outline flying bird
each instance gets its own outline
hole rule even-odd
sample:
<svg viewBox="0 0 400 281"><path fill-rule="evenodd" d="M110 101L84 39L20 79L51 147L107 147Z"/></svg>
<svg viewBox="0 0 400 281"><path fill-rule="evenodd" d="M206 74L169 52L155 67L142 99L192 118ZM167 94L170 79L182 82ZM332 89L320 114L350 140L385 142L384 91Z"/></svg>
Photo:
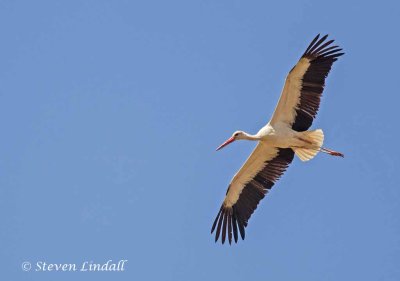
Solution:
<svg viewBox="0 0 400 281"><path fill-rule="evenodd" d="M244 241L245 235L245 229L248 225L248 221L260 202L285 171L293 159L295 154L303 161L311 160L318 152L323 152L333 156L345 157L342 153L323 147L324 135L321 129L308 131L319 108L321 97L325 84L325 80L333 64L343 53L341 48L332 44L334 40L327 40L328 34L322 37L318 34L312 41L297 63L288 74L278 103L270 121L254 135L241 131L234 132L232 136L216 149L219 150L237 140L245 140L258 141L258 144L247 160L230 182L225 198L212 226L211 233L215 231L215 243L220 237L223 245L227 237L230 245L233 239L237 243L239 234Z"/></svg>

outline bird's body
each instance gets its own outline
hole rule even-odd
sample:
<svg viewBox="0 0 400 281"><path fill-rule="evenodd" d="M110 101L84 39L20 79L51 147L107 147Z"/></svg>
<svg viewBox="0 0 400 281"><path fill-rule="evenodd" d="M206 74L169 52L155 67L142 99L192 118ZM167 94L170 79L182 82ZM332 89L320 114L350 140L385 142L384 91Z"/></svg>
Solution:
<svg viewBox="0 0 400 281"><path fill-rule="evenodd" d="M297 147L295 146L307 145L299 139L303 135L299 132L293 130L284 123L279 123L275 125L268 124L261 128L255 135L251 135L244 132L242 132L244 136L243 138L238 138L236 139L256 140L261 142L265 142L272 146L282 148Z"/></svg>
<svg viewBox="0 0 400 281"><path fill-rule="evenodd" d="M233 178L229 186L223 203L212 227L212 232L216 229L215 242L222 233L222 243L224 243L227 235L230 244L233 236L236 243L238 239L239 232L243 240L248 221L260 201L284 172L292 161L295 154L303 161L311 160L319 151L335 156L344 156L340 153L323 147L324 135L321 129L308 131L319 108L320 99L325 83L325 79L329 72L334 61L343 54L337 46L330 46L333 40L325 42L326 36L319 39L319 34L311 43L299 61L287 76L281 96L271 120L254 135L249 134L242 131L237 131L216 150L222 148L236 140L247 140L258 141L258 145L241 168Z"/></svg>
<svg viewBox="0 0 400 281"><path fill-rule="evenodd" d="M287 148L302 145L302 143L299 138L300 133L293 130L284 123L278 123L272 126L269 122L267 125L261 128L257 134L261 136L260 140L265 142L272 146L282 148Z"/></svg>

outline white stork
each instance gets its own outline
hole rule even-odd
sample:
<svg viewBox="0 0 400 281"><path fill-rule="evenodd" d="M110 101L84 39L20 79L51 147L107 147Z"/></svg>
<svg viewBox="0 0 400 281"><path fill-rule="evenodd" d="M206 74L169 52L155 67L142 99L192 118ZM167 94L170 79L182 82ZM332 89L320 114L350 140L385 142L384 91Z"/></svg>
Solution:
<svg viewBox="0 0 400 281"><path fill-rule="evenodd" d="M237 131L216 150L218 150L237 140L247 140L258 141L257 146L244 164L230 182L224 201L212 226L211 233L216 229L215 239L216 243L222 233L222 245L225 241L227 234L230 245L233 237L237 244L239 232L243 240L245 237L245 229L252 214L255 210L260 201L284 172L292 161L295 153L303 161L307 161L313 158L320 151L330 155L343 157L342 153L322 147L324 135L322 130L307 131L316 115L319 107L321 97L325 84L325 80L334 62L343 54L338 46L332 46L333 40L326 41L328 34L322 37L318 34L312 41L298 62L288 74L281 96L270 121L254 135L241 131Z"/></svg>

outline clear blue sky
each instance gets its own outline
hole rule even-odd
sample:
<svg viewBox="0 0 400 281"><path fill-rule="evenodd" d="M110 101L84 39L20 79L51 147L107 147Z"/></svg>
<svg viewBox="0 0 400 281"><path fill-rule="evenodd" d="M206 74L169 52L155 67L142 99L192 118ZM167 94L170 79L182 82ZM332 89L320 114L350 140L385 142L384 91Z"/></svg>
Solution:
<svg viewBox="0 0 400 281"><path fill-rule="evenodd" d="M92 1L0 1L0 209L0 263L2 280L325 280L400 280L400 250L399 95L400 6L392 1L326 2L316 1ZM306 164L295 159L287 172L263 201L250 221L245 241L233 246L215 244L209 231L231 178L253 148L253 143L239 142L217 153L214 149L236 129L255 132L268 121L279 97L285 77L316 33L329 33L347 52L335 65L329 77L318 117L312 128L323 128L326 136L325 145L345 153L346 157L341 159L321 155ZM108 260L129 260L126 272L23 272L21 266L22 261L58 263L104 262Z"/></svg>

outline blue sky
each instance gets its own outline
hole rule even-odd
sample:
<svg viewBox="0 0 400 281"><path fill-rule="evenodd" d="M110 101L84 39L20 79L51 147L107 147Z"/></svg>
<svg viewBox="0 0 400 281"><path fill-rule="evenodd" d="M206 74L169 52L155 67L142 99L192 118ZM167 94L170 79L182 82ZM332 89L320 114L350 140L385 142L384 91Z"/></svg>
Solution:
<svg viewBox="0 0 400 281"><path fill-rule="evenodd" d="M396 2L341 1L328 2L308 1L111 1L0 1L0 161L1 275L7 280L369 280L400 280L400 218L398 105L400 101L398 86L400 39L398 35L400 8ZM328 33L345 49L346 55L335 64L329 78L319 114L312 128L322 128L325 133L325 145L345 153L346 157L341 159L320 155L306 164L295 159L287 172L263 201L250 221L245 241L233 246L215 244L209 232L231 178L253 148L254 143L238 142L216 154L215 148L237 129L254 133L268 121L279 97L285 77L316 33ZM103 263L109 260L129 260L125 272L23 272L21 262L74 263L89 261Z"/></svg>

